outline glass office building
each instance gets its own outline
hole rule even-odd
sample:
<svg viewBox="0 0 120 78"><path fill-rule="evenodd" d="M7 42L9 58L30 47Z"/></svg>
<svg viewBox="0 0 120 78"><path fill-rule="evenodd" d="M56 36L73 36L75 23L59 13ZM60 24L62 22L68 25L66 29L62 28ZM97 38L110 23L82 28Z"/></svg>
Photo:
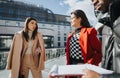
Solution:
<svg viewBox="0 0 120 78"><path fill-rule="evenodd" d="M43 34L45 42L45 47L47 48L60 47L64 47L66 43L66 38L68 34L69 34L72 29L70 25L69 18L71 17L64 15L54 14L52 11L46 8L40 7L35 6L37 5L27 4L23 2L21 2L10 0L3 0L1 1L0 2L0 51L3 50L9 50L10 44L14 35L14 33L22 29L24 24L24 22L27 16L28 17L33 17L37 19L38 23L39 31Z"/></svg>

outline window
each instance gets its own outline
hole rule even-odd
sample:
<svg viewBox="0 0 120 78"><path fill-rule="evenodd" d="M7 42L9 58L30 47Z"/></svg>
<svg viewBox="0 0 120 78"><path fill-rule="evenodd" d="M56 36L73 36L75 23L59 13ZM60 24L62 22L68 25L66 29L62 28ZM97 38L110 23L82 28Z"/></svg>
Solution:
<svg viewBox="0 0 120 78"><path fill-rule="evenodd" d="M66 42L64 42L64 46L66 46Z"/></svg>
<svg viewBox="0 0 120 78"><path fill-rule="evenodd" d="M29 16L30 16L30 11L26 11L26 15Z"/></svg>
<svg viewBox="0 0 120 78"><path fill-rule="evenodd" d="M0 13L4 12L3 11L3 8L0 8Z"/></svg>
<svg viewBox="0 0 120 78"><path fill-rule="evenodd" d="M39 12L34 12L33 16L34 15L36 17L40 16L39 15Z"/></svg>
<svg viewBox="0 0 120 78"><path fill-rule="evenodd" d="M10 8L9 11L10 14L13 14L14 13L13 9Z"/></svg>
<svg viewBox="0 0 120 78"><path fill-rule="evenodd" d="M60 31L58 31L58 35L60 35Z"/></svg>
<svg viewBox="0 0 120 78"><path fill-rule="evenodd" d="M58 37L58 41L60 41L60 37Z"/></svg>
<svg viewBox="0 0 120 78"><path fill-rule="evenodd" d="M26 13L26 11L24 10L17 9L18 16L19 15L25 15Z"/></svg>
<svg viewBox="0 0 120 78"><path fill-rule="evenodd" d="M64 37L64 41L66 41L66 37Z"/></svg>
<svg viewBox="0 0 120 78"><path fill-rule="evenodd" d="M9 49L12 42L12 36L0 36L0 50L4 50Z"/></svg>
<svg viewBox="0 0 120 78"><path fill-rule="evenodd" d="M9 21L5 21L5 25L8 26L10 25L10 22Z"/></svg>
<svg viewBox="0 0 120 78"><path fill-rule="evenodd" d="M58 47L62 46L61 45L59 41L58 43Z"/></svg>
<svg viewBox="0 0 120 78"><path fill-rule="evenodd" d="M66 36L66 33L64 33L64 36Z"/></svg>
<svg viewBox="0 0 120 78"><path fill-rule="evenodd" d="M45 35L43 37L45 45L46 48L50 48L54 46L53 43L53 36L49 36Z"/></svg>
<svg viewBox="0 0 120 78"><path fill-rule="evenodd" d="M20 26L20 22L16 22L16 26Z"/></svg>
<svg viewBox="0 0 120 78"><path fill-rule="evenodd" d="M60 26L58 26L58 30L60 30Z"/></svg>
<svg viewBox="0 0 120 78"><path fill-rule="evenodd" d="M64 33L64 41L66 41L66 33Z"/></svg>

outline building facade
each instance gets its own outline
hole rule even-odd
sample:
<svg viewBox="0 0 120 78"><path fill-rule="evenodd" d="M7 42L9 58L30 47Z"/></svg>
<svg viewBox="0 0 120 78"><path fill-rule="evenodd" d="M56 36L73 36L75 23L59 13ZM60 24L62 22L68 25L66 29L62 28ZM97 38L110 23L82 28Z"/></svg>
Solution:
<svg viewBox="0 0 120 78"><path fill-rule="evenodd" d="M10 50L9 49L10 45L12 41L12 39L15 33L16 32L22 29L25 21L26 17L32 17L36 18L38 22L38 26L39 30L43 35L45 43L45 47L48 48L61 47L65 47L66 43L66 39L68 34L71 32L72 28L69 21L70 17L65 15L54 14L51 10L47 9L48 8L38 7L36 6L31 4L27 4L23 2L21 2L10 0L3 0L1 1L0 2L0 51Z"/></svg>

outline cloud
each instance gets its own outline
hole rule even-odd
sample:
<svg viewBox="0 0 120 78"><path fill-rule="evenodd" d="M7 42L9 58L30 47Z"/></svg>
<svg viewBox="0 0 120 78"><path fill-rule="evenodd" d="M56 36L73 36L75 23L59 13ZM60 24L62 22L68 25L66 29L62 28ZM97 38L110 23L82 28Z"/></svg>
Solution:
<svg viewBox="0 0 120 78"><path fill-rule="evenodd" d="M64 0L64 4L70 5L69 6L69 10L68 8L67 15L68 13L70 16L70 12L71 12L76 9L80 9L84 11L86 14L89 20L92 25L96 23L96 18L94 14L94 8L92 4L91 0Z"/></svg>
<svg viewBox="0 0 120 78"><path fill-rule="evenodd" d="M63 7L65 5L63 4L65 3L61 2L58 4Z"/></svg>
<svg viewBox="0 0 120 78"><path fill-rule="evenodd" d="M57 2L59 2L58 6L59 5L63 8L64 7L64 9L61 10L61 12L58 13L60 13L63 11L66 11L66 14L64 15L70 15L71 12L76 9L80 9L84 11L86 14L91 24L94 25L96 22L96 17L95 17L93 9L94 9L92 5L92 4L91 0L61 0ZM39 6L40 2L39 4L39 0L24 0L25 3L34 4L38 6ZM70 8L66 9L66 5L70 6L68 7ZM20 0L15 0L18 1L22 1ZM47 2L49 1L45 0L43 1L47 1ZM45 7L47 6L45 5L44 5ZM55 11L59 11L59 10L57 10ZM53 0L51 0L51 1L52 1ZM57 1L58 0L56 0L56 1Z"/></svg>

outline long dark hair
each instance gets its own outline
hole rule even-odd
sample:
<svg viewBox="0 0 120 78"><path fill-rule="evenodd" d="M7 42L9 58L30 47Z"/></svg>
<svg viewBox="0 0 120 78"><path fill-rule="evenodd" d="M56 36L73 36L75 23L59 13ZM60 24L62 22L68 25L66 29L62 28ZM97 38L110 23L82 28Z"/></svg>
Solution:
<svg viewBox="0 0 120 78"><path fill-rule="evenodd" d="M82 19L81 24L83 26L87 27L91 27L86 15L82 10L76 10L70 13L73 14L78 18L80 17Z"/></svg>
<svg viewBox="0 0 120 78"><path fill-rule="evenodd" d="M27 17L24 24L23 35L23 36L27 42L29 38L28 31L28 23L32 20L38 21L36 19L31 17ZM36 34L37 36L38 26L36 23L36 27L32 34L31 40L32 38L34 41Z"/></svg>

